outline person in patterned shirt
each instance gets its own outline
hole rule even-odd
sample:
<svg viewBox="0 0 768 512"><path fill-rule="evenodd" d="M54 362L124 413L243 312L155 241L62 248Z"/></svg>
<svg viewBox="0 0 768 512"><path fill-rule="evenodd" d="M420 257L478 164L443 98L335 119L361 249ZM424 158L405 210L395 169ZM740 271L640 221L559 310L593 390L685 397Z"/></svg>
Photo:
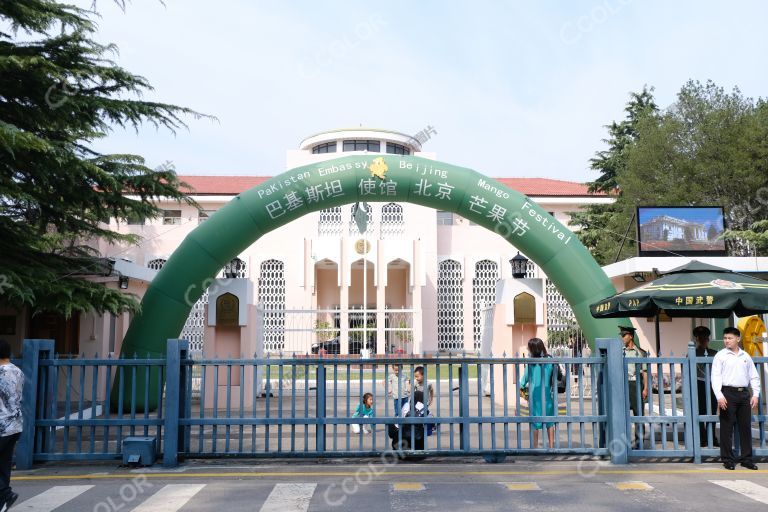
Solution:
<svg viewBox="0 0 768 512"><path fill-rule="evenodd" d="M24 380L24 376L21 370L10 362L11 350L9 343L5 340L0 339L0 506L0 510L8 510L18 498L18 494L11 490L10 481L14 448L22 430L22 413L20 405Z"/></svg>

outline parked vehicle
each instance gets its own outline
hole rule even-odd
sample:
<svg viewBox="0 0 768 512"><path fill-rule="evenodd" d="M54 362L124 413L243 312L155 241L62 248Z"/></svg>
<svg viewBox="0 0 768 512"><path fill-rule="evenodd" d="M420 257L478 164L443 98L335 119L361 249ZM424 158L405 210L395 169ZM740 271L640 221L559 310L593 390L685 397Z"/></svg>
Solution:
<svg viewBox="0 0 768 512"><path fill-rule="evenodd" d="M326 341L320 341L312 344L311 349L311 354L320 354L321 350L326 354L341 354L340 337L336 337ZM348 353L352 355L360 354L361 350L363 347L362 339L351 339L348 343ZM364 347L374 353L376 352L376 346L375 333L369 333L367 342Z"/></svg>

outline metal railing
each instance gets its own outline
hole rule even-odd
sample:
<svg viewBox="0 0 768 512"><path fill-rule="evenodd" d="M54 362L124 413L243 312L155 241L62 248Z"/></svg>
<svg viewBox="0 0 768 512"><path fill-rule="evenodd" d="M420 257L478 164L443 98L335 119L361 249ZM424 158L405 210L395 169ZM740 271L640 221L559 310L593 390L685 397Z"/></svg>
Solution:
<svg viewBox="0 0 768 512"><path fill-rule="evenodd" d="M24 424L20 445L33 448L33 456L21 449L17 450L17 462L20 467L35 461L88 460L110 460L121 457L123 438L130 436L154 436L158 442L158 450L162 450L165 406L163 388L157 384L166 379L167 360L163 359L59 358L55 355L52 340L25 340L22 369L26 375L22 401ZM138 408L138 403L148 404L153 407Z"/></svg>
<svg viewBox="0 0 768 512"><path fill-rule="evenodd" d="M368 457L395 451L400 456L483 456L495 461L518 454L569 454L610 457L615 464L634 458L663 456L694 459L720 455L714 444L717 417L711 409L699 414L697 364L707 375L712 358L697 358L691 346L687 357L623 358L619 340L599 340L593 357L520 358L472 357L392 357L384 359L309 356L288 358L193 359L186 341L169 340L165 358L139 359L55 358L52 340L26 340L21 365L26 377L23 401L25 426L17 450L17 467L28 468L38 461L119 459L125 437L134 435L155 437L165 465L172 466L185 457ZM762 380L761 397L753 423L754 456L768 456L766 381L767 357L755 358ZM629 391L642 381L629 382L627 370L635 364L651 378L648 397ZM412 401L403 412L402 401L420 381L428 416L420 417ZM354 413L367 392L372 394L374 415L360 418ZM526 373L530 382L528 399L521 397L519 383ZM557 367L564 373L565 389L557 389ZM634 397L639 415L629 414L630 396Z"/></svg>
<svg viewBox="0 0 768 512"><path fill-rule="evenodd" d="M191 415L179 421L186 442L179 455L186 457L299 457L374 456L402 445L402 438L422 438L423 446L403 451L409 455L501 455L546 452L605 455L607 451L599 442L606 419L605 414L598 414L597 397L584 397L585 379L571 379L581 391L573 401L568 393L557 393L557 385L535 388L559 406L549 414L543 409L538 416L530 416L530 405L518 394L518 383L526 367L555 366L553 360L478 358L392 358L382 362L375 360L323 358L183 360L186 375L192 375L198 367L203 391L200 402L192 405ZM404 397L417 379L420 367L423 371L422 389L431 390L431 401L425 396L429 418L402 418L394 399ZM578 375L589 374L594 381L603 359L566 358L559 361L566 365L569 379L572 367L578 368ZM553 423L556 433L554 446L545 439L540 447L534 445L532 423ZM372 393L374 417L360 419L353 414L366 393ZM486 396L481 387L481 366L489 365L490 393ZM397 440L390 437L390 425L407 426L398 430ZM421 436L421 429L430 424L431 435ZM408 447L418 446L410 439ZM191 378L184 385L191 387Z"/></svg>
<svg viewBox="0 0 768 512"><path fill-rule="evenodd" d="M271 341L264 348L264 352L272 354L301 355L316 353L342 354L349 353L358 354L363 350L369 350L373 354L380 352L384 354L412 354L414 345L414 319L417 312L412 309L325 309L308 310L304 309L270 309L259 306L257 310L257 322L262 337ZM377 319L384 323L377 326ZM270 323L269 319L280 319Z"/></svg>

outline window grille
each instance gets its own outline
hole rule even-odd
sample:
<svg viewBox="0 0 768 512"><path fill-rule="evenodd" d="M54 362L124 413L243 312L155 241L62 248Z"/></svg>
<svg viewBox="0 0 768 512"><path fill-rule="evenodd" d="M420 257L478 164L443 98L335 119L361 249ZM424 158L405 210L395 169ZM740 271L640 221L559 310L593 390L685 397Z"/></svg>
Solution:
<svg viewBox="0 0 768 512"><path fill-rule="evenodd" d="M207 289L193 306L178 338L189 341L189 351L202 355L204 343L205 319L205 308L208 303L209 294Z"/></svg>
<svg viewBox="0 0 768 512"><path fill-rule="evenodd" d="M258 293L259 301L264 309L264 350L269 352L283 350L285 341L284 337L285 329L285 300L286 294L284 262L271 259L261 263L258 284Z"/></svg>
<svg viewBox="0 0 768 512"><path fill-rule="evenodd" d="M342 218L341 207L334 207L321 210L319 211L318 232L318 236L324 236L341 237L342 231Z"/></svg>
<svg viewBox="0 0 768 512"><path fill-rule="evenodd" d="M563 295L559 291L553 282L548 279L546 281L545 294L547 313L547 334L550 350L556 348L565 348L574 349L573 355L580 355L582 347L585 341L585 337L579 326L573 311Z"/></svg>
<svg viewBox="0 0 768 512"><path fill-rule="evenodd" d="M356 205L351 205L350 209L349 236L362 236L362 234L359 230L354 218L355 206ZM367 218L367 228L366 232L369 233L372 231L373 225L373 217L372 208L370 204L364 203L366 204L360 203L361 208L364 206L366 208Z"/></svg>
<svg viewBox="0 0 768 512"><path fill-rule="evenodd" d="M162 269L167 260L162 258L158 258L156 259L151 260L147 263L147 267L150 269L158 271Z"/></svg>
<svg viewBox="0 0 768 512"><path fill-rule="evenodd" d="M394 203L389 203L382 206L381 223L380 229L382 238L398 237L404 233L404 224L403 209L401 205Z"/></svg>
<svg viewBox="0 0 768 512"><path fill-rule="evenodd" d="M488 260L483 260L476 263L475 268L475 276L472 283L473 297L473 331L474 349L478 351L481 347L482 311L495 304L496 284L499 278L498 263Z"/></svg>
<svg viewBox="0 0 768 512"><path fill-rule="evenodd" d="M439 263L437 289L438 341L438 350L445 351L458 351L464 349L463 304L463 296L461 264L453 260L446 260Z"/></svg>

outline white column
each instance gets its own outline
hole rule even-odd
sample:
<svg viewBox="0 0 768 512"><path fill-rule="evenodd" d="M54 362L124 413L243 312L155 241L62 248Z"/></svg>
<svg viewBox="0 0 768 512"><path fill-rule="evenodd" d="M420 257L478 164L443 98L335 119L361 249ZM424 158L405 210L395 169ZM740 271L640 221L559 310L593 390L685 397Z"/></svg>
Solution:
<svg viewBox="0 0 768 512"><path fill-rule="evenodd" d="M423 345L423 325L424 317L421 313L423 309L422 298L421 275L425 270L425 266L424 262L420 256L421 253L420 248L421 241L418 239L413 241L413 255L412 259L413 263L412 270L413 277L412 284L412 303L411 308L414 312L412 321L413 325L413 335L412 346L414 354L421 354ZM435 321L436 328L436 314L434 315ZM436 339L435 341L435 349L436 347Z"/></svg>
<svg viewBox="0 0 768 512"><path fill-rule="evenodd" d="M349 317L348 313L349 307L349 289L351 274L349 267L350 264L347 252L347 238L343 234L340 240L341 247L340 254L339 274L340 298L340 354L348 354L349 331Z"/></svg>
<svg viewBox="0 0 768 512"><path fill-rule="evenodd" d="M386 288L388 280L386 264L382 265L381 251L377 251L379 252L377 259L376 271L378 275L376 291L376 337L377 341L376 350L376 354L384 354L386 351L386 344L387 342L385 329L386 311L385 313L386 303Z"/></svg>
<svg viewBox="0 0 768 512"><path fill-rule="evenodd" d="M472 283L474 276L474 267L470 265L468 260L465 256L462 263L462 279L463 301L463 314L464 336L464 349L469 353L474 353L473 315L473 302Z"/></svg>

